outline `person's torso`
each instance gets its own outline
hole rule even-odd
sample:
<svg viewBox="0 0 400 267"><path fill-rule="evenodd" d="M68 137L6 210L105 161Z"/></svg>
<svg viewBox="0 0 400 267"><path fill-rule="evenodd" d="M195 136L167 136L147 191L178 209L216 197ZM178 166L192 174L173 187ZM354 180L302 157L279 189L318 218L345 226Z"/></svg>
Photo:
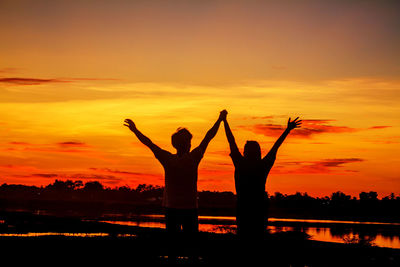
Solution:
<svg viewBox="0 0 400 267"><path fill-rule="evenodd" d="M171 208L197 208L197 196L198 162L194 156L193 158L192 152L184 155L180 156L173 153L163 165L165 173L165 182L164 205Z"/></svg>
<svg viewBox="0 0 400 267"><path fill-rule="evenodd" d="M257 161L248 161L243 159L241 163L236 166L235 171L235 185L238 201L253 203L254 205L258 205L265 197L265 185L267 176L269 170L261 160Z"/></svg>

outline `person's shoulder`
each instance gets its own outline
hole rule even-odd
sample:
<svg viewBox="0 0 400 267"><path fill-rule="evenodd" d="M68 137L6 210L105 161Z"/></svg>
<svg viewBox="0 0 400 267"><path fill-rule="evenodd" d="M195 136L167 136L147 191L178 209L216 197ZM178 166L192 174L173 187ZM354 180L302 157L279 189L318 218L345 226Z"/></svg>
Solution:
<svg viewBox="0 0 400 267"><path fill-rule="evenodd" d="M234 150L230 152L229 156L232 158L242 159L243 157L239 150Z"/></svg>
<svg viewBox="0 0 400 267"><path fill-rule="evenodd" d="M269 154L265 156L262 160L263 165L268 168L271 168L273 165L276 159L276 155L274 154L271 155Z"/></svg>
<svg viewBox="0 0 400 267"><path fill-rule="evenodd" d="M204 153L204 149L200 146L199 146L195 148L189 153L191 154Z"/></svg>
<svg viewBox="0 0 400 267"><path fill-rule="evenodd" d="M275 161L276 157L276 154L274 153L269 153L262 159L264 162L268 162Z"/></svg>
<svg viewBox="0 0 400 267"><path fill-rule="evenodd" d="M205 152L205 150L200 146L199 146L195 148L189 153L190 158L191 157L197 159L201 159L203 156Z"/></svg>
<svg viewBox="0 0 400 267"><path fill-rule="evenodd" d="M154 153L157 158L167 158L172 156L173 154L170 152L166 150L159 148L161 149L159 149L156 151Z"/></svg>

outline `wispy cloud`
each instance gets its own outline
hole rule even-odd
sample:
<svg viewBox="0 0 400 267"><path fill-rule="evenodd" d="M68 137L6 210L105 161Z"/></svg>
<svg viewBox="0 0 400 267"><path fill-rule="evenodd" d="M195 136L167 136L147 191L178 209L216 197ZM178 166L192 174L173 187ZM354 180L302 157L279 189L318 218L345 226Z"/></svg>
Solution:
<svg viewBox="0 0 400 267"><path fill-rule="evenodd" d="M65 141L52 144L39 144L26 142L20 141L12 141L7 143L9 144L9 145L21 147L45 147L49 148L50 147L54 148L59 147L65 148L70 147L90 147L89 145L83 142L77 141Z"/></svg>
<svg viewBox="0 0 400 267"><path fill-rule="evenodd" d="M65 142L61 142L57 143L59 146L64 147L89 147L89 145L85 143L81 142L71 141L67 141Z"/></svg>
<svg viewBox="0 0 400 267"><path fill-rule="evenodd" d="M354 132L360 130L345 126L339 126L329 125L333 120L320 120L313 119L311 120L303 120L303 124L301 128L292 131L291 136L299 138L310 138L316 135L326 133L339 133ZM251 126L239 126L240 128L251 131L257 134L261 134L267 136L271 136L275 137L280 135L286 128L286 126L275 124L256 124Z"/></svg>
<svg viewBox="0 0 400 267"><path fill-rule="evenodd" d="M244 120L271 120L275 119L288 118L288 116L286 115L267 115L263 116L246 116L238 118L235 119Z"/></svg>
<svg viewBox="0 0 400 267"><path fill-rule="evenodd" d="M64 80L71 81L119 81L122 79L110 78L89 78L85 77L87 78L64 78Z"/></svg>
<svg viewBox="0 0 400 267"><path fill-rule="evenodd" d="M54 178L59 176L58 174L50 173L34 173L36 174L32 174L32 176L44 178Z"/></svg>
<svg viewBox="0 0 400 267"><path fill-rule="evenodd" d="M300 161L284 162L280 165L274 166L270 173L281 174L341 174L351 172L358 172L354 170L342 169L346 164L362 162L366 160L359 158L338 158L336 159L325 159L318 161Z"/></svg>
<svg viewBox="0 0 400 267"><path fill-rule="evenodd" d="M11 77L2 77L4 78L0 78L0 83L12 85L36 85L54 83L69 83L79 81L116 81L120 79L106 78L54 78L50 79L38 78L33 78Z"/></svg>
<svg viewBox="0 0 400 267"><path fill-rule="evenodd" d="M383 129L393 127L391 126L373 126L371 127L367 128L369 129Z"/></svg>
<svg viewBox="0 0 400 267"><path fill-rule="evenodd" d="M9 147L6 147L0 150L17 153L24 152L52 153L61 154L66 154L84 156L95 158L104 159L101 152L95 149L87 143L75 141L67 141L55 143L46 144L42 144L32 143L20 141L13 141L7 143Z"/></svg>
<svg viewBox="0 0 400 267"><path fill-rule="evenodd" d="M9 78L0 78L0 83L15 85L37 85L51 83L66 83L71 81L62 80L58 79L50 79L30 78L24 78L13 77Z"/></svg>
<svg viewBox="0 0 400 267"><path fill-rule="evenodd" d="M348 133L355 132L363 130L371 130L382 129L392 127L390 126L372 126L368 128L354 128L346 126L342 126L332 125L331 123L337 121L332 119L303 119L302 122L302 127L295 130L291 132L291 136L299 138L303 138L308 139L313 137L317 135L328 133ZM257 124L253 125L239 126L239 128L251 131L257 134L261 134L267 136L278 137L286 128L286 126L275 124Z"/></svg>
<svg viewBox="0 0 400 267"><path fill-rule="evenodd" d="M111 173L116 175L120 175L137 176L146 176L146 177L150 176L158 178L160 178L163 176L161 175L148 173L140 172L132 172L126 171L114 170L107 168L95 168L91 167L93 168L89 168L90 170L103 173Z"/></svg>

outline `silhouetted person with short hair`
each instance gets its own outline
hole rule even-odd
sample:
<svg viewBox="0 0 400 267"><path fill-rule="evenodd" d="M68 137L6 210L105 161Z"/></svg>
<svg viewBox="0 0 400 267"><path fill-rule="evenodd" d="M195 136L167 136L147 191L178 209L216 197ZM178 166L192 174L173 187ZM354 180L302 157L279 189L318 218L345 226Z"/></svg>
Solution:
<svg viewBox="0 0 400 267"><path fill-rule="evenodd" d="M244 147L244 151L243 156L240 152L226 118L224 121L224 126L227 138L230 146L231 156L235 169L234 180L235 178L235 186L237 197L237 229L239 237L246 239L262 238L265 232L267 219L266 212L266 196L265 187L267 176L275 161L278 149L292 129L300 127L302 121L297 118L293 121L289 118L286 129L275 143L272 148L266 156L262 158L260 144L255 141L247 141Z"/></svg>
<svg viewBox="0 0 400 267"><path fill-rule="evenodd" d="M126 119L124 125L128 127L137 137L142 143L151 149L155 156L163 166L165 174L165 186L163 198L163 205L165 209L166 228L168 233L174 235L181 233L188 235L192 235L198 233L198 212L197 191L198 167L209 143L216 134L219 128L220 124L226 117L227 112L225 110L220 112L219 118L203 139L199 146L190 151L192 135L186 128L180 128L172 135L171 140L173 146L177 151L176 155L162 149L156 145L147 137L140 132L136 127L133 121Z"/></svg>

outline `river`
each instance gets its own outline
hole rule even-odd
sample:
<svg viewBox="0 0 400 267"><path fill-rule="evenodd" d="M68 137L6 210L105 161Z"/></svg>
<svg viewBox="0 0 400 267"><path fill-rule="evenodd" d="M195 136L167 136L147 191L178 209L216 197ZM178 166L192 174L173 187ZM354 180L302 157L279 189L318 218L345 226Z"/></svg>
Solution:
<svg viewBox="0 0 400 267"><path fill-rule="evenodd" d="M272 233L283 231L301 231L310 236L310 239L319 241L343 243L357 243L364 242L381 247L395 248L400 249L400 223L365 222L353 221L302 219L270 218L267 229ZM199 231L218 233L234 233L236 230L235 221L235 217L225 216L199 216ZM164 215L142 215L130 220L105 220L102 222L124 225L146 227L165 228Z"/></svg>

